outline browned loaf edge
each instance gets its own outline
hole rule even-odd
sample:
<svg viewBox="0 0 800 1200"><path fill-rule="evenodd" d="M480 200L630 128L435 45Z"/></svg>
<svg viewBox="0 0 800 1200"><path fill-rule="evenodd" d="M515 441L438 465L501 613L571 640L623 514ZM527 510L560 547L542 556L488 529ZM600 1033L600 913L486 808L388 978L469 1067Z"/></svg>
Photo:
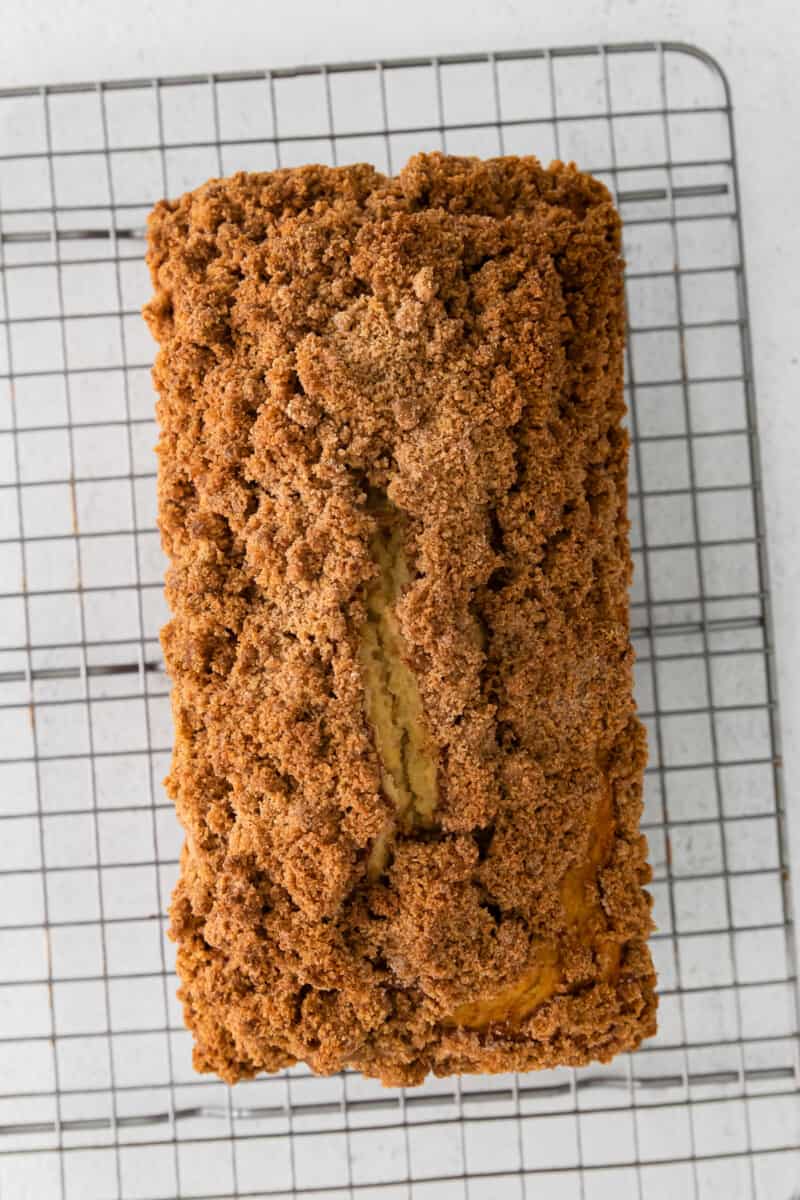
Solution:
<svg viewBox="0 0 800 1200"><path fill-rule="evenodd" d="M231 1081L303 1061L324 1074L350 1066L389 1084L417 1084L429 1073L521 1070L610 1059L655 1032L655 979L646 940L650 926L646 845L638 830L646 742L633 710L627 591L630 580L622 371L624 316L619 220L605 187L573 167L523 158L480 160L417 155L392 179L365 165L290 169L212 181L150 215L148 260L156 293L145 314L158 343L159 506L171 617L162 638L173 689L175 748L167 786L187 835L171 915L186 1023L195 1035L195 1066Z"/></svg>

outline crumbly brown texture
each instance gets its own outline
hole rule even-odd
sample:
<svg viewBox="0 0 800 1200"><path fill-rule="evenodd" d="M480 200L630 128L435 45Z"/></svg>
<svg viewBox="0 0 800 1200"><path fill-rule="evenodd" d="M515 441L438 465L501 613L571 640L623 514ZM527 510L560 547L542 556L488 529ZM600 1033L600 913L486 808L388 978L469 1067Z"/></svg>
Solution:
<svg viewBox="0 0 800 1200"><path fill-rule="evenodd" d="M214 180L176 202L161 202L150 217L148 258L156 293L145 314L158 343L159 503L172 619L162 637L173 689L175 747L168 787L187 834L171 912L186 1022L195 1036L195 1066L231 1081L303 1061L325 1074L349 1066L391 1084L417 1084L429 1073L518 1070L607 1059L655 1032L654 976L646 941L651 919L645 842L638 830L646 742L633 712L627 590L630 580L622 387L623 301L619 220L604 186L568 165L541 166L534 158L469 159L419 154L393 179L362 165L331 169L318 166Z"/></svg>

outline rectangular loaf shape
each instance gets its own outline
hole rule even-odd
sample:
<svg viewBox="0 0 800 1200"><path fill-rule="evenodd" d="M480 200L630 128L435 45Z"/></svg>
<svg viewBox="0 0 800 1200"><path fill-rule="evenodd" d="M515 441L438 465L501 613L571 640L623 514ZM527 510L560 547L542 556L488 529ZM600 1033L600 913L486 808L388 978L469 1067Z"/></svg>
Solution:
<svg viewBox="0 0 800 1200"><path fill-rule="evenodd" d="M195 1036L195 1066L230 1081L304 1061L319 1073L353 1068L393 1085L418 1083L428 1074L519 1070L607 1059L655 1032L655 980L646 940L651 925L646 844L638 829L646 742L634 712L628 606L627 435L622 427L624 311L619 219L603 184L560 162L545 170L534 158L471 159L416 155L394 179L365 166L301 168L215 180L152 212L148 256L155 294L145 313L158 343L159 507L171 618L161 637L173 686L175 747L167 786L187 835L171 912L186 1023Z"/></svg>

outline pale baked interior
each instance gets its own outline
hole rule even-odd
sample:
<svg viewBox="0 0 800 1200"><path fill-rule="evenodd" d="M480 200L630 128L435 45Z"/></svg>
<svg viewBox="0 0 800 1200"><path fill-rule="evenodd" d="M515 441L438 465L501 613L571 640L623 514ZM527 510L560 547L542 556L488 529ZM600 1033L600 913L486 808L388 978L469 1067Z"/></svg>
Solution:
<svg viewBox="0 0 800 1200"><path fill-rule="evenodd" d="M370 551L377 573L366 589L366 618L360 632L359 656L364 678L366 711L374 733L383 789L392 802L395 813L375 841L369 856L369 872L374 879L387 865L394 831L410 832L415 828L431 828L435 819L438 791L438 754L429 732L418 686L397 617L396 605L410 578L404 547L405 538L402 515L383 497L371 501L377 527L370 540Z"/></svg>

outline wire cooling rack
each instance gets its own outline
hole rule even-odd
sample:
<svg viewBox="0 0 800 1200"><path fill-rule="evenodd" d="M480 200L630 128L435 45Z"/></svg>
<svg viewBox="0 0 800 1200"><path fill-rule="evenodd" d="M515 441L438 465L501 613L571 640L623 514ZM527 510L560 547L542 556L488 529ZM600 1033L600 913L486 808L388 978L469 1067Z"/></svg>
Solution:
<svg viewBox="0 0 800 1200"><path fill-rule="evenodd" d="M788 1200L800 1179L798 1024L783 854L763 528L730 100L723 75L706 54L679 45L641 44L476 55L0 91L0 797L0 1194L5 1198L261 1197L568 1198L753 1197ZM352 1075L317 1080L302 1068L231 1088L192 1073L162 916L176 873L180 834L161 787L171 743L167 693L157 635L165 616L155 513L152 347L138 312L150 289L142 261L144 216L153 202L220 174L314 161L367 160L392 171L416 150L574 158L613 188L624 216L630 329L626 375L633 435L631 506L636 564L633 606L640 706L651 730L645 820L655 871L656 956L661 991L659 1036L635 1055L589 1070L434 1081L415 1091L388 1090Z"/></svg>

